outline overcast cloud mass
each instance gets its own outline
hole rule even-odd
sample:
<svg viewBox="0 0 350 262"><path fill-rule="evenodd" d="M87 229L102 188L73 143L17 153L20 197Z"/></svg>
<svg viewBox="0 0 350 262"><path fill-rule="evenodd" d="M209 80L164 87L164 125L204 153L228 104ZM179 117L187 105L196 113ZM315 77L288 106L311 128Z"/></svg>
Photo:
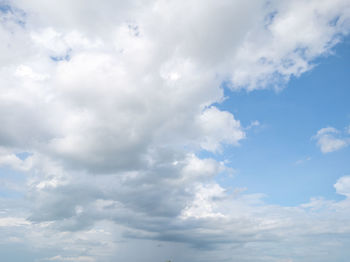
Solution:
<svg viewBox="0 0 350 262"><path fill-rule="evenodd" d="M220 106L232 94L243 92L249 95L256 92L284 93L291 80L311 73L318 64L317 59L335 55L335 47L343 42L350 30L350 2L346 0L236 1L189 0L185 1L151 0L138 1L0 0L0 255L5 261L56 262L71 261L91 262L138 261L151 262L171 260L177 262L245 262L348 261L350 240L350 171L339 174L326 186L338 194L338 199L329 199L317 195L298 205L282 205L264 201L267 192L246 192L246 188L225 186L217 177L231 178L234 184L236 174L235 165L225 153L233 147L237 155L256 134L254 130L266 131L258 118L248 119L252 124L243 124L239 115ZM350 137L349 128L328 123L313 130L305 141L327 156L346 150Z"/></svg>

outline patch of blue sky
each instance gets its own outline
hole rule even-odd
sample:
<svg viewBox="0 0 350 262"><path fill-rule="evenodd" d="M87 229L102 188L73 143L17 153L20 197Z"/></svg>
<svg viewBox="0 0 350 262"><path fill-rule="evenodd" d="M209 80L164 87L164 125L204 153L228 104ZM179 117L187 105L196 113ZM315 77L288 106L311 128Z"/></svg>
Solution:
<svg viewBox="0 0 350 262"><path fill-rule="evenodd" d="M341 16L336 16L335 18L331 20L329 24L332 26L336 26L338 24L340 17Z"/></svg>
<svg viewBox="0 0 350 262"><path fill-rule="evenodd" d="M265 18L265 26L266 28L270 26L278 13L277 11L273 11L269 13Z"/></svg>
<svg viewBox="0 0 350 262"><path fill-rule="evenodd" d="M19 159L24 160L33 155L32 153L28 152L19 152L21 153L17 153L16 155Z"/></svg>
<svg viewBox="0 0 350 262"><path fill-rule="evenodd" d="M312 138L320 128L332 126L340 130L350 125L350 85L350 38L346 38L343 42L334 48L335 55L320 58L314 61L317 65L314 69L304 74L300 77L291 79L286 88L279 92L265 90L232 92L225 87L225 95L229 98L222 103L215 105L221 109L232 112L241 122L243 126L249 126L252 120L260 121L260 126L247 130L247 138L241 142L242 146L238 147L225 147L223 154L199 153L200 157L213 157L219 160L228 160L230 166L237 171L234 177L219 176L218 181L225 187L229 188L236 187L240 188L247 187L247 193L263 193L267 195L266 201L273 204L290 205L296 205L307 202L311 197L321 197L337 200L344 198L335 192L333 185L339 177L350 174L350 148L344 148L338 151L326 154L322 154Z"/></svg>
<svg viewBox="0 0 350 262"><path fill-rule="evenodd" d="M4 167L0 168L0 198L6 198L15 199L23 197L24 192L22 190L25 186L26 181L26 177L24 173L8 168Z"/></svg>
<svg viewBox="0 0 350 262"><path fill-rule="evenodd" d="M5 13L10 13L8 12L12 13L13 12L11 6L7 4L2 4L0 1L0 12Z"/></svg>
<svg viewBox="0 0 350 262"><path fill-rule="evenodd" d="M13 22L22 27L25 27L26 23L25 21L26 15L26 14L23 10L13 7L6 1L0 1L0 18L2 14L4 16L4 20L1 22L7 22L5 21L9 20Z"/></svg>
<svg viewBox="0 0 350 262"><path fill-rule="evenodd" d="M50 56L50 59L55 62L65 61L69 61L70 60L70 56L71 55L67 54L63 56Z"/></svg>

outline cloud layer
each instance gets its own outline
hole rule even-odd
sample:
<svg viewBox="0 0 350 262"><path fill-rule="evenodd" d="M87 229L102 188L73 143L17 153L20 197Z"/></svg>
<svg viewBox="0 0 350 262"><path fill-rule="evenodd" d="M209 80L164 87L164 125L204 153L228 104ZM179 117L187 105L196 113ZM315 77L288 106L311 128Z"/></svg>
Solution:
<svg viewBox="0 0 350 262"><path fill-rule="evenodd" d="M16 178L6 179L0 185L16 197L1 198L0 229L3 245L19 245L32 261L135 261L140 258L165 260L169 254L179 261L289 261L326 261L349 241L330 243L327 236L349 236L350 225L344 224L350 212L348 176L341 178L335 185L336 191L346 198L338 202L316 199L297 208L266 205L261 194L231 193L214 179L219 174L230 175L233 171L222 161L200 157L200 153L221 154L227 146L239 147L247 136L247 130L231 112L220 110L218 105L225 99L223 83L232 90L282 89L291 77L297 77L312 68L314 59L332 53L332 48L350 29L350 6L347 0L321 1L169 1L68 1L14 0L0 2L0 150L0 167L17 174ZM335 137L336 129L328 128L318 131L316 138L323 153L334 151L345 145ZM322 252L326 247L330 255L326 258Z"/></svg>

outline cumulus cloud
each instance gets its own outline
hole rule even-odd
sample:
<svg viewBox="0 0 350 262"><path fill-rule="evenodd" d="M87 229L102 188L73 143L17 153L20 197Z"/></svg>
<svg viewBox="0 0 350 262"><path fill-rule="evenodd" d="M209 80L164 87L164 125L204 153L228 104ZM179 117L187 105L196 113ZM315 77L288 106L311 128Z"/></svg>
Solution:
<svg viewBox="0 0 350 262"><path fill-rule="evenodd" d="M325 1L188 1L184 2L174 1L70 1L14 0L0 2L0 166L19 171L26 183L17 190L22 197L0 201L2 243L20 240L40 253L39 258L48 261L112 261L122 256L126 262L133 256L138 259L150 253L134 244L140 241L158 254L157 245L174 244L175 250L190 251L189 246L199 248L210 253L191 256L192 261L221 261L238 258L242 261L285 261L304 250L290 250L287 258L266 254L265 249L273 251L272 245L282 241L281 250L299 241L300 235L347 234L350 228L339 226L349 210L347 200L337 203L319 202L326 207L324 216L328 218L329 210L337 209L339 216L322 221L306 207L287 208L266 205L261 194L231 194L215 181L215 176L232 172L223 161L199 157L199 152L222 153L227 146L238 146L242 144L249 128L259 124L255 121L248 127L243 126L236 115L218 108L224 98L223 81L233 90L246 89L281 88L289 79L311 69L315 58L331 53L333 46L349 31L350 6L347 0ZM333 128L318 132L316 137L323 152L330 152L345 146ZM228 249L218 258L212 251L218 247ZM337 193L345 194L343 181L336 184ZM183 261L188 260L187 252L174 252ZM31 155L23 160L17 156L22 151ZM242 248L232 257L229 248ZM317 243L328 245L321 237Z"/></svg>
<svg viewBox="0 0 350 262"><path fill-rule="evenodd" d="M343 176L345 177L341 177L334 186L338 194L345 195L346 197L350 197L350 176Z"/></svg>
<svg viewBox="0 0 350 262"><path fill-rule="evenodd" d="M336 151L341 149L349 145L350 141L349 138L340 135L340 131L332 127L327 127L319 130L315 136L313 138L317 140L317 145L319 146L322 153L328 153Z"/></svg>

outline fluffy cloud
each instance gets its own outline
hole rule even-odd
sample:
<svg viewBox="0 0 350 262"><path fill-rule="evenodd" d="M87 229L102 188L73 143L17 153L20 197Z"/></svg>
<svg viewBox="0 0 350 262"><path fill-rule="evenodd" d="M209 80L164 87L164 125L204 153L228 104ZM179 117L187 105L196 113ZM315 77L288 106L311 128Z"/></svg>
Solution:
<svg viewBox="0 0 350 262"><path fill-rule="evenodd" d="M317 140L317 145L319 146L322 153L328 153L336 151L349 145L350 140L346 137L342 137L338 134L341 133L336 129L332 127L327 127L319 130L315 136L313 138Z"/></svg>
<svg viewBox="0 0 350 262"><path fill-rule="evenodd" d="M338 194L345 195L346 197L350 197L350 176L343 176L345 177L341 177L334 186Z"/></svg>
<svg viewBox="0 0 350 262"><path fill-rule="evenodd" d="M155 258L136 244L150 245L155 254L163 253L155 246L173 244L163 249L189 252L173 252L178 259L197 261L223 261L237 258L241 261L286 261L304 251L300 248L288 251L288 247L300 241L300 235L349 234L349 228L340 226L348 214L348 199L336 203L319 200L294 208L265 205L262 195L232 194L215 182L215 175L233 172L222 162L209 158L200 158L198 153L205 151L219 155L226 146L238 146L247 135L238 118L230 112L220 110L217 105L224 100L223 81L233 90L244 89L281 88L290 77L299 75L312 68L313 59L330 53L333 46L349 31L350 6L347 0L325 1L188 1L184 2L172 1L71 1L14 0L0 2L0 131L0 167L16 170L26 182L16 187L5 187L20 196L9 201L0 199L2 244L18 242L35 249L43 261L112 261L116 259L127 261L147 256L148 262ZM316 135L322 151L329 152L342 147L342 140L335 138L336 130L326 129ZM339 194L347 195L343 181L339 180L335 186ZM309 254L316 256L326 242L321 236L317 241L321 246ZM284 257L272 247L278 242L289 257ZM321 215L312 213L321 206L326 221L317 220ZM201 248L205 255L194 255L189 247ZM336 219L328 214L334 208L340 214ZM218 258L215 248L222 248L226 251ZM22 160L19 154L26 151L30 156ZM232 256L229 248L242 249Z"/></svg>

